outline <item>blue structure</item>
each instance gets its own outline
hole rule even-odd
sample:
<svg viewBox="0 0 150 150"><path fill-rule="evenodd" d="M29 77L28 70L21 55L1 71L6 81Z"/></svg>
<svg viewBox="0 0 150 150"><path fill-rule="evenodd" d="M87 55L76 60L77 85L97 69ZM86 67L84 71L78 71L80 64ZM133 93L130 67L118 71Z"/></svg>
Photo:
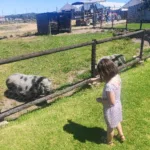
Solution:
<svg viewBox="0 0 150 150"><path fill-rule="evenodd" d="M150 22L150 10L149 12L148 8L144 7L144 3L140 0L130 0L128 3L123 6L123 8L129 9L128 10L128 18L127 16L128 22L139 22L141 21L146 22Z"/></svg>
<svg viewBox="0 0 150 150"><path fill-rule="evenodd" d="M64 12L60 13L54 12L50 12L52 13L45 13L39 14L36 16L37 24L38 34L56 34L62 32L71 32L71 13L69 12Z"/></svg>
<svg viewBox="0 0 150 150"><path fill-rule="evenodd" d="M99 20L100 22L100 18L102 17L104 6L100 5L100 3L96 2L76 2L71 5L75 6L79 6L78 11L74 11L73 13L73 17L72 18L76 20L76 24L79 25L88 25L92 24L95 25Z"/></svg>

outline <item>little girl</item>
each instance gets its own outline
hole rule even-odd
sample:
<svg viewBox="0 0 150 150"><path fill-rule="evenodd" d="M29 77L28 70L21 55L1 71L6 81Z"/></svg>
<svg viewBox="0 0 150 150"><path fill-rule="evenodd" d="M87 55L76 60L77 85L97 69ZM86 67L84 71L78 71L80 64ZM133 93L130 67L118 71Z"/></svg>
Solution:
<svg viewBox="0 0 150 150"><path fill-rule="evenodd" d="M116 65L109 59L103 59L98 63L97 68L98 72L100 76L100 80L103 82L105 82L105 85L103 91L102 98L97 98L97 102L99 102L103 104L103 110L105 121L107 125L107 144L112 145L113 145L114 129L115 128L117 128L118 133L117 137L118 136L122 142L125 140L125 137L123 133L121 124L122 118L122 107L120 98L121 92L121 80L119 75L118 74L118 69Z"/></svg>

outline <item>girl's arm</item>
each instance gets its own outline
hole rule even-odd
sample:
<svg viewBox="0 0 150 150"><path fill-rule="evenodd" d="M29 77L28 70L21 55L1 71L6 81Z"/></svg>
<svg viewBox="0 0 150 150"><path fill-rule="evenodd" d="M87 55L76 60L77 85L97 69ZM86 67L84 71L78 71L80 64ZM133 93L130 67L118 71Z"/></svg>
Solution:
<svg viewBox="0 0 150 150"><path fill-rule="evenodd" d="M97 98L97 100L96 98L97 102L99 102L105 105L114 105L115 103L115 94L113 92L109 91L106 92L107 96L107 99L101 98Z"/></svg>
<svg viewBox="0 0 150 150"><path fill-rule="evenodd" d="M100 97L100 98L95 99L98 100L96 101L105 105L108 105L109 104L108 100L105 99Z"/></svg>
<svg viewBox="0 0 150 150"><path fill-rule="evenodd" d="M110 105L114 105L115 103L115 96L114 92L110 91L108 91L106 92L108 100L108 101Z"/></svg>

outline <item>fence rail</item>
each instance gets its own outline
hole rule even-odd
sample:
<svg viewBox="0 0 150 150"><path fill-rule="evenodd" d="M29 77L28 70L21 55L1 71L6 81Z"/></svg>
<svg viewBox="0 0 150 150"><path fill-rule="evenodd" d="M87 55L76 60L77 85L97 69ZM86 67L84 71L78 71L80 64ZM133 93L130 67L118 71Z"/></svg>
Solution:
<svg viewBox="0 0 150 150"><path fill-rule="evenodd" d="M102 40L98 40L97 43L98 44L102 44L103 43L112 41L121 39L135 35L141 34L144 33L144 30L139 30L141 31L137 31L132 33L128 33L124 35L116 36L117 37L107 38Z"/></svg>
<svg viewBox="0 0 150 150"><path fill-rule="evenodd" d="M6 64L19 61L33 58L38 57L45 55L51 54L64 51L71 50L73 49L82 47L91 45L95 42L94 41L91 41L83 43L70 46L58 48L47 50L31 53L22 55L9 58L5 59L0 59L0 65L5 64ZM131 33L129 33L127 34L114 37L105 39L103 40L96 40L96 44L99 44L115 40L117 40L127 37L134 35L136 35L144 32L144 30L140 30L142 31L138 31Z"/></svg>
<svg viewBox="0 0 150 150"><path fill-rule="evenodd" d="M120 70L124 68L135 64L139 62L142 58L144 38L143 39L145 31L143 30L123 35L105 39L101 40L95 40L88 42L66 47L58 48L42 51L29 54L22 55L6 59L1 59L0 61L0 65L6 64L32 58L41 56L55 53L73 49L91 45L92 46L91 53L91 77L93 77L95 76L96 54L96 46L97 44L101 44L107 42L113 41L114 40L118 40L123 38L141 34L141 45L139 57L137 59L130 62L118 68L120 69ZM90 79L86 79L77 83L72 86L60 91L56 91L56 92L52 94L35 100L21 105L5 111L0 113L0 120L2 120L6 117L11 115L24 109L34 105L48 100L51 102L55 101L54 100L53 98L55 98L72 90L82 86L85 85L90 82ZM150 57L150 56L143 58L146 59Z"/></svg>
<svg viewBox="0 0 150 150"><path fill-rule="evenodd" d="M51 54L64 51L71 50L73 49L82 47L91 45L93 42L91 41L92 42L88 42L75 45L64 47L52 49L43 51L36 52L22 55L9 58L5 59L1 59L0 61L0 65L5 64L6 64L19 61L33 58L38 57L45 55Z"/></svg>

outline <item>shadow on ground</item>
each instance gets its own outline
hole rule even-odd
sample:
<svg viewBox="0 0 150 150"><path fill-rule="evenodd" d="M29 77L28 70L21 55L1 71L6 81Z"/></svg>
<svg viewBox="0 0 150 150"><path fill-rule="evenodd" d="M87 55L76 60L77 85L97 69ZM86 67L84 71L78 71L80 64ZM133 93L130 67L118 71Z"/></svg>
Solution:
<svg viewBox="0 0 150 150"><path fill-rule="evenodd" d="M103 144L107 142L105 142L106 140L106 136L107 134L105 130L101 128L97 127L87 127L74 122L70 120L68 120L68 124L64 125L63 129L65 130L63 131L69 132L67 133L73 134L74 139L75 139L81 142L86 143L84 142L88 141L98 144Z"/></svg>
<svg viewBox="0 0 150 150"><path fill-rule="evenodd" d="M30 99L29 99L24 96L18 96L17 94L10 92L12 91L6 90L4 93L5 97L9 98L7 99L12 99L18 102L22 102L27 103L35 100L42 97L38 96L40 97L34 97ZM48 103L47 102L46 100L45 102L42 102L35 105L37 106L44 106Z"/></svg>

